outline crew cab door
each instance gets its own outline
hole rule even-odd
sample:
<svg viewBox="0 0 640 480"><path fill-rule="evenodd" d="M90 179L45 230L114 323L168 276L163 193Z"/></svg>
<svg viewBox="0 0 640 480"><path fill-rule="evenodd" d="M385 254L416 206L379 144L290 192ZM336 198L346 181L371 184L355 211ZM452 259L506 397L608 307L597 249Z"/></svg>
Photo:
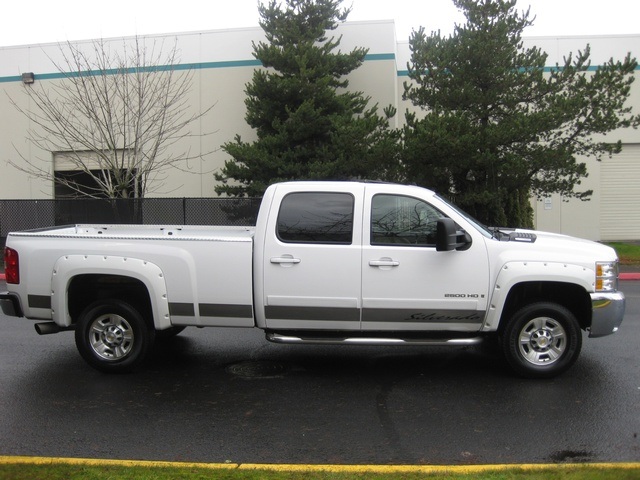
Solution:
<svg viewBox="0 0 640 480"><path fill-rule="evenodd" d="M335 186L329 191L320 184L306 184L302 187L286 185L278 186L272 205L280 205L277 215L271 214L267 226L262 258L264 290L259 301L263 302L266 328L281 330L311 329L318 330L355 330L360 329L362 200L363 186L352 184L341 191Z"/></svg>
<svg viewBox="0 0 640 480"><path fill-rule="evenodd" d="M448 216L426 199L409 195L396 193L387 186L367 185L365 196L362 274L362 329L367 331L384 330L419 331L477 331L481 327L487 308L489 282L488 259L485 244L479 231L469 231L472 241L468 250L440 252L435 250L437 219Z"/></svg>

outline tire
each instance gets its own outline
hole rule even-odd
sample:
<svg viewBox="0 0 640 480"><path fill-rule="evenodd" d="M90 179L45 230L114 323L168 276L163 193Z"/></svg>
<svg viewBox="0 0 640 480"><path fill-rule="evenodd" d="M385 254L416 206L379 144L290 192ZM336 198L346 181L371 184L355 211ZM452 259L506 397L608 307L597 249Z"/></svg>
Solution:
<svg viewBox="0 0 640 480"><path fill-rule="evenodd" d="M80 314L75 331L75 339L77 348L80 354L93 368L106 373L126 373L131 371L145 359L152 346L155 335L154 329L149 327L140 313L130 305L122 301L110 299L98 301L90 305Z"/></svg>
<svg viewBox="0 0 640 480"><path fill-rule="evenodd" d="M582 333L575 317L570 311L561 305L549 302L541 302L528 305L522 308L512 316L505 328L502 339L503 352L508 363L515 372L522 376L530 378L549 378L559 375L572 366L579 356L582 344Z"/></svg>

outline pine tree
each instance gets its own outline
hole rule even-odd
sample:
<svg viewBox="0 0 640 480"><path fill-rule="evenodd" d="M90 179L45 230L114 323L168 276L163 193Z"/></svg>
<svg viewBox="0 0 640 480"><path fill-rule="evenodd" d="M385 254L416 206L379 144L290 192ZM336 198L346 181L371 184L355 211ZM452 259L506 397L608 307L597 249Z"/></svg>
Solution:
<svg viewBox="0 0 640 480"><path fill-rule="evenodd" d="M453 35L444 38L438 31L427 36L423 28L413 32L410 39L411 61L404 97L423 110L423 114L407 113L403 135L404 149L402 157L408 179L455 198L456 203L485 223L498 226L532 226L531 197L559 193L565 198L587 199L592 192L575 189L588 174L585 163L577 160L578 156L591 156L597 159L620 152L621 142L608 143L594 139L615 129L639 125L639 117L632 115L630 108L625 107L637 62L628 55L622 62L612 60L594 70L589 66L589 46L575 55L569 54L561 65L545 69L547 55L538 48L524 48L521 37L523 30L532 24L529 10L520 13L515 10L516 0L453 0L466 16L466 24L456 26Z"/></svg>
<svg viewBox="0 0 640 480"><path fill-rule="evenodd" d="M308 179L347 179L357 177L381 177L385 172L384 160L393 158L395 143L388 128L388 118L396 113L390 108L385 110L386 117L377 115L377 106L368 108L369 97L360 92L347 91L348 81L345 76L362 65L368 50L359 47L348 53L334 52L340 46L340 38L326 36L346 19L350 9L340 9L341 0L287 0L281 3L273 0L258 7L267 42L253 43L254 55L265 68L255 70L252 80L246 87L246 122L256 131L257 141L245 143L240 136L222 146L223 150L233 157L215 177L221 184L216 187L217 194L260 196L270 183L287 180Z"/></svg>

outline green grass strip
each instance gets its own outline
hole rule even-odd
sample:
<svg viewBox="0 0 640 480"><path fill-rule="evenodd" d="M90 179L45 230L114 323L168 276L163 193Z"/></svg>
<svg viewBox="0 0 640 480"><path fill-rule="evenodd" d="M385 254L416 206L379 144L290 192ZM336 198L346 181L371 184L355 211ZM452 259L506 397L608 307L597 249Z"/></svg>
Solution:
<svg viewBox="0 0 640 480"><path fill-rule="evenodd" d="M217 463L199 463L84 459L64 458L0 456L0 478L7 480L19 479L23 480L40 479L44 480L81 479L85 480L174 479L199 479L212 478L226 480L270 480L275 479L298 480L340 480L357 478L379 480L410 480L422 478L444 479L517 480L559 479L566 480L635 480L640 478L640 463L551 464L482 465L435 466L427 465L296 465Z"/></svg>
<svg viewBox="0 0 640 480"><path fill-rule="evenodd" d="M633 243L627 242L606 242L606 246L607 245L615 249L618 256L621 264L626 265L640 265L640 244Z"/></svg>

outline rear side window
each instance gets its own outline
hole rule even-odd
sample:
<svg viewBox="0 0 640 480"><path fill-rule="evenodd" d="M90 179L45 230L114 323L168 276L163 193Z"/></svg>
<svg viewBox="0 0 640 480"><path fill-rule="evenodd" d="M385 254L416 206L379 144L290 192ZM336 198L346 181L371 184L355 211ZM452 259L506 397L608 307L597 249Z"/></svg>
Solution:
<svg viewBox="0 0 640 480"><path fill-rule="evenodd" d="M277 236L281 241L289 243L352 244L353 226L354 199L352 195L347 193L313 192L290 193L282 200L277 223Z"/></svg>

